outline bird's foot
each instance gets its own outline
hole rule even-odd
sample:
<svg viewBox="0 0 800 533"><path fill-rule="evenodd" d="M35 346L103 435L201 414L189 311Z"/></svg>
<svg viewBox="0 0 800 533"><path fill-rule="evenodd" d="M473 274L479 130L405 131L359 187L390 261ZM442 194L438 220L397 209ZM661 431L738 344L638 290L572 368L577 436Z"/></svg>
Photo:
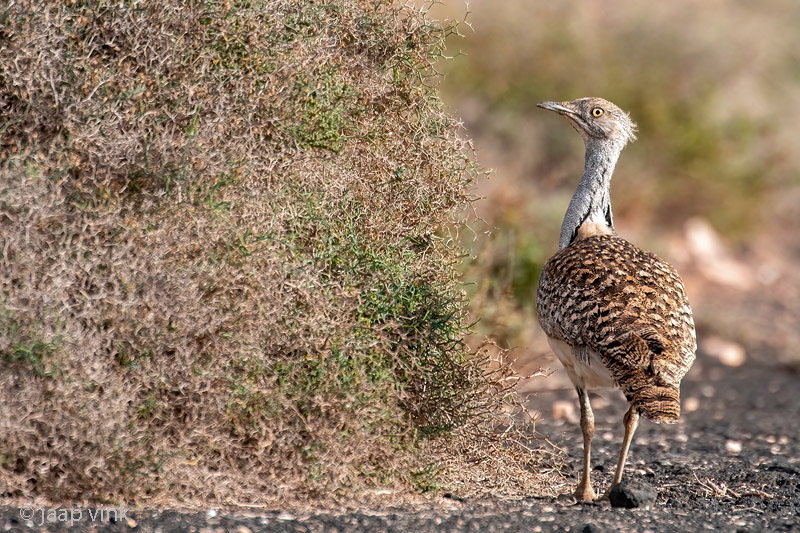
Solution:
<svg viewBox="0 0 800 533"><path fill-rule="evenodd" d="M608 488L607 489L599 500L604 501L610 501L610 495L613 489L618 485L619 485L621 481L612 481Z"/></svg>
<svg viewBox="0 0 800 533"><path fill-rule="evenodd" d="M574 497L579 501L590 502L594 500L595 496L594 492L592 488L591 484L586 484L580 483L577 487L574 493Z"/></svg>

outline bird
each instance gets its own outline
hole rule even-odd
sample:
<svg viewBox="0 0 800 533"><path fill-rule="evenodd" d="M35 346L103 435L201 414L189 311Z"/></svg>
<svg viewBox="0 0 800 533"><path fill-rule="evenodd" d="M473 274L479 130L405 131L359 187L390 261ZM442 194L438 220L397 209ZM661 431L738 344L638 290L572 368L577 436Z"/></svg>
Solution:
<svg viewBox="0 0 800 533"><path fill-rule="evenodd" d="M630 405L623 419L624 436L613 480L602 498L608 499L612 488L621 482L630 445L641 416L657 423L674 423L680 418L680 382L695 361L696 337L693 315L682 280L674 268L654 254L640 249L615 233L609 185L622 149L636 138L637 127L628 114L607 100L592 97L562 102L541 102L538 107L561 114L583 138L586 150L583 174L566 211L561 228L558 250L543 266L537 290L537 317L551 347L576 389L580 407L580 425L583 436L583 472L573 495L580 501L593 501L595 497L590 477L591 443L595 431L589 389L615 387L621 390Z"/></svg>

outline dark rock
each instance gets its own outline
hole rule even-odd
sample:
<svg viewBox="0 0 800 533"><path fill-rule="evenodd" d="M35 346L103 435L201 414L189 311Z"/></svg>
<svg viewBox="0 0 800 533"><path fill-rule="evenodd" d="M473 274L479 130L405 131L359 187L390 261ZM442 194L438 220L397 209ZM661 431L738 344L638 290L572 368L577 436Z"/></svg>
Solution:
<svg viewBox="0 0 800 533"><path fill-rule="evenodd" d="M634 508L647 506L655 500L657 494L654 488L644 482L638 481L633 482L623 481L611 489L609 496L612 507L619 508Z"/></svg>
<svg viewBox="0 0 800 533"><path fill-rule="evenodd" d="M586 523L581 531L583 533L593 533L598 531L598 528L595 524L591 523Z"/></svg>

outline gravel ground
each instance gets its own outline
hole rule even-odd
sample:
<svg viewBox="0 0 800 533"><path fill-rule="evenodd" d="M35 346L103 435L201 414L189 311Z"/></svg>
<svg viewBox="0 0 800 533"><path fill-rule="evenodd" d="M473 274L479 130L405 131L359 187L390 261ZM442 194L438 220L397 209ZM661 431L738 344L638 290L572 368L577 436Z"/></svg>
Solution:
<svg viewBox="0 0 800 533"><path fill-rule="evenodd" d="M679 425L661 426L642 420L632 447L625 478L648 484L657 492L655 502L647 508L615 509L608 503L577 504L570 496L521 500L461 500L444 497L425 505L382 511L296 516L280 511L243 514L205 513L170 511L128 511L121 521L91 521L86 511L74 527L83 529L93 526L96 531L333 531L644 531L781 531L800 530L800 376L776 368L749 364L734 369L704 361L696 365L684 381L682 395L686 404L697 409L685 413ZM621 418L626 404L616 392L610 391L593 396L597 430L593 452L595 491L604 491L613 470L622 432ZM554 421L549 408L554 402L575 401L573 390L539 392L530 402L547 417L536 428L566 449L574 475L580 468L581 432L568 416ZM31 521L22 520L18 508L0 505L0 526L7 530L40 530L41 514L37 509ZM44 531L67 530L69 521L45 524Z"/></svg>

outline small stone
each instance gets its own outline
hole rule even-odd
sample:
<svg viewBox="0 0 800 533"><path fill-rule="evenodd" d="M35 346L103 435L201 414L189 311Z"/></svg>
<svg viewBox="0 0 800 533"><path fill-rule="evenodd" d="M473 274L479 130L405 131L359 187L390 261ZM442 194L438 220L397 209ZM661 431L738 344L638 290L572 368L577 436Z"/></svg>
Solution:
<svg viewBox="0 0 800 533"><path fill-rule="evenodd" d="M640 481L622 481L611 489L609 496L611 506L617 508L629 508L646 507L656 499L656 491L649 485Z"/></svg>
<svg viewBox="0 0 800 533"><path fill-rule="evenodd" d="M578 423L578 416L577 416L574 402L564 401L557 401L553 403L552 410L552 418L555 420L565 419L568 423L573 424Z"/></svg>
<svg viewBox="0 0 800 533"><path fill-rule="evenodd" d="M611 404L611 403L605 396L601 395L594 396L591 401L592 408L597 410L602 409L608 408Z"/></svg>
<svg viewBox="0 0 800 533"><path fill-rule="evenodd" d="M705 353L717 359L723 364L727 366L737 367L742 365L746 360L746 352L743 346L734 342L714 336L709 336L703 341L702 349Z"/></svg>
<svg viewBox="0 0 800 533"><path fill-rule="evenodd" d="M739 454L742 450L742 445L741 441L732 440L728 440L725 445L727 452L733 454Z"/></svg>
<svg viewBox="0 0 800 533"><path fill-rule="evenodd" d="M693 412L699 410L699 398L691 396L693 397L687 397L684 401L683 410L688 413L689 412Z"/></svg>
<svg viewBox="0 0 800 533"><path fill-rule="evenodd" d="M588 523L586 524L585 524L582 530L581 529L582 533L593 533L597 531L598 531L598 527L594 524L592 523Z"/></svg>

